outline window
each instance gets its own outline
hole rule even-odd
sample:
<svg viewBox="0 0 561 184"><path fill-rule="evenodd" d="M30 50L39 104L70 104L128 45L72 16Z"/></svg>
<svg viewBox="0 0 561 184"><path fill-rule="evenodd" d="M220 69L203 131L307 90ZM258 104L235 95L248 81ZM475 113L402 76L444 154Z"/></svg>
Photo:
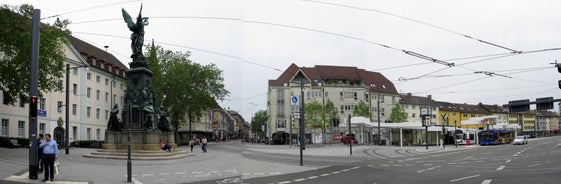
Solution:
<svg viewBox="0 0 561 184"><path fill-rule="evenodd" d="M284 116L285 113L284 108L285 104L284 95L284 90L278 89L277 91L276 89L277 103L277 116Z"/></svg>
<svg viewBox="0 0 561 184"><path fill-rule="evenodd" d="M111 99L113 102L117 99L117 95L115 94L113 94L113 98Z"/></svg>
<svg viewBox="0 0 561 184"><path fill-rule="evenodd" d="M109 79L107 78L105 78L105 85L108 86L109 86Z"/></svg>
<svg viewBox="0 0 561 184"><path fill-rule="evenodd" d="M100 97L100 90L96 90L96 100L99 101Z"/></svg>
<svg viewBox="0 0 561 184"><path fill-rule="evenodd" d="M383 108L381 108L381 115L384 116L385 116L385 109Z"/></svg>
<svg viewBox="0 0 561 184"><path fill-rule="evenodd" d="M99 83L100 83L100 76L97 76L96 74L96 82Z"/></svg>
<svg viewBox="0 0 561 184"><path fill-rule="evenodd" d="M105 110L105 120L108 120L108 114L109 114L108 110Z"/></svg>
<svg viewBox="0 0 561 184"><path fill-rule="evenodd" d="M463 117L468 117L468 114L463 114Z"/></svg>
<svg viewBox="0 0 561 184"><path fill-rule="evenodd" d="M87 73L87 80L91 80L91 73Z"/></svg>
<svg viewBox="0 0 561 184"><path fill-rule="evenodd" d="M113 89L114 88L116 88L116 81L112 80Z"/></svg>
<svg viewBox="0 0 561 184"><path fill-rule="evenodd" d="M120 87L120 89L123 90L123 84L121 82Z"/></svg>
<svg viewBox="0 0 561 184"><path fill-rule="evenodd" d="M416 105L412 105L412 109L415 110L416 109Z"/></svg>
<svg viewBox="0 0 561 184"><path fill-rule="evenodd" d="M408 105L406 104L402 104L402 107L404 110L408 108Z"/></svg>
<svg viewBox="0 0 561 184"><path fill-rule="evenodd" d="M62 84L64 84L63 80L59 80L58 82L60 86L64 87L64 85ZM60 90L61 93L65 91L64 90ZM68 90L68 86L66 86L66 90Z"/></svg>
<svg viewBox="0 0 561 184"><path fill-rule="evenodd" d="M91 140L91 128L87 128L87 140Z"/></svg>
<svg viewBox="0 0 561 184"><path fill-rule="evenodd" d="M76 68L74 68L72 74L73 72L73 75L77 76L78 74L78 69Z"/></svg>
<svg viewBox="0 0 561 184"><path fill-rule="evenodd" d="M325 99L329 99L329 96L327 91L324 92L324 97Z"/></svg>
<svg viewBox="0 0 561 184"><path fill-rule="evenodd" d="M41 134L45 134L46 124L44 123L40 123L39 126L39 133Z"/></svg>
<svg viewBox="0 0 561 184"><path fill-rule="evenodd" d="M42 98L40 101L39 108L41 110L45 110L46 108L45 109L46 103L46 98Z"/></svg>
<svg viewBox="0 0 561 184"><path fill-rule="evenodd" d="M476 117L475 114L471 114L471 117Z"/></svg>
<svg viewBox="0 0 561 184"><path fill-rule="evenodd" d="M24 106L25 108L24 98L26 97L24 95L20 95L19 106L23 108Z"/></svg>
<svg viewBox="0 0 561 184"><path fill-rule="evenodd" d="M416 114L414 113L412 113L412 117L415 118L416 116Z"/></svg>
<svg viewBox="0 0 561 184"><path fill-rule="evenodd" d="M382 95L380 95L379 99L380 97L380 103L384 103L384 96Z"/></svg>
<svg viewBox="0 0 561 184"><path fill-rule="evenodd" d="M105 102L108 103L109 93L106 92L105 95Z"/></svg>
<svg viewBox="0 0 561 184"><path fill-rule="evenodd" d="M96 119L99 119L100 117L100 109L98 108L96 108Z"/></svg>
<svg viewBox="0 0 561 184"><path fill-rule="evenodd" d="M3 91L3 104L5 105L9 105L8 94L6 91Z"/></svg>
<svg viewBox="0 0 561 184"><path fill-rule="evenodd" d="M280 120L277 120L277 128L285 128L286 126L286 120L282 119L278 119Z"/></svg>
<svg viewBox="0 0 561 184"><path fill-rule="evenodd" d="M9 119L2 119L1 130L1 135L6 136L8 136L9 130Z"/></svg>
<svg viewBox="0 0 561 184"><path fill-rule="evenodd" d="M87 98L90 98L91 96L91 88L88 87L87 90L87 95L86 93Z"/></svg>
<svg viewBox="0 0 561 184"><path fill-rule="evenodd" d="M73 95L77 95L77 91L78 85L77 84L73 84Z"/></svg>
<svg viewBox="0 0 561 184"><path fill-rule="evenodd" d="M72 127L73 133L73 140L76 140L77 139L77 135L78 131L76 126L74 126Z"/></svg>
<svg viewBox="0 0 561 184"><path fill-rule="evenodd" d="M72 115L76 115L77 108L77 104L72 104Z"/></svg>
<svg viewBox="0 0 561 184"><path fill-rule="evenodd" d="M25 121L18 121L18 136L23 137L25 137Z"/></svg>
<svg viewBox="0 0 561 184"><path fill-rule="evenodd" d="M99 141L100 139L100 134L101 130L99 128L97 129L96 130L96 140Z"/></svg>
<svg viewBox="0 0 561 184"><path fill-rule="evenodd" d="M88 118L91 117L91 107L87 107L87 111L86 114Z"/></svg>
<svg viewBox="0 0 561 184"><path fill-rule="evenodd" d="M57 111L58 113L62 113L62 109L63 103L62 101L57 101Z"/></svg>

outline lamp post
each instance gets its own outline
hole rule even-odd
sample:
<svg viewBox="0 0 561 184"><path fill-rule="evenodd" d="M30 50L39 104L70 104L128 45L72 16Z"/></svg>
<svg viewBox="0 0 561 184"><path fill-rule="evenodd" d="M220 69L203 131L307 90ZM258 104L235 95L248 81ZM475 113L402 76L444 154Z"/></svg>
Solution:
<svg viewBox="0 0 561 184"><path fill-rule="evenodd" d="M75 69L79 68L84 67L87 69L88 69L88 65L83 65L74 67L70 67L70 64L66 64L66 85L65 96L66 100L65 109L65 118L66 122L65 129L65 154L68 155L69 153L69 93L70 89L69 82L69 74L70 69Z"/></svg>
<svg viewBox="0 0 561 184"><path fill-rule="evenodd" d="M380 147L382 144L381 137L380 122L381 121L380 118L380 102L379 100L380 96L378 96L377 99L377 114L378 128L377 126L378 130L378 132L379 136L378 134L379 139L378 144Z"/></svg>

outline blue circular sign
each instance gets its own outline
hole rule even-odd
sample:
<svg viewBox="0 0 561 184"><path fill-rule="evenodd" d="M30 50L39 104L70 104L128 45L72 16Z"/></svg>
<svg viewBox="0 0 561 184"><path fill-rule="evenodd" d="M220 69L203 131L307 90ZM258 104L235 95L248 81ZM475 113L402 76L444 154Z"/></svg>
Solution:
<svg viewBox="0 0 561 184"><path fill-rule="evenodd" d="M296 96L292 96L291 98L291 102L294 104L298 103L298 97Z"/></svg>

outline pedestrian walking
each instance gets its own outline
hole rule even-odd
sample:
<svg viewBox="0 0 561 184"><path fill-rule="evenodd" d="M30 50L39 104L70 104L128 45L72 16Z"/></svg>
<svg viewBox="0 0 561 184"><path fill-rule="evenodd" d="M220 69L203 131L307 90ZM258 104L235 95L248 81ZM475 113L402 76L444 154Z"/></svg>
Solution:
<svg viewBox="0 0 561 184"><path fill-rule="evenodd" d="M45 136L45 140L40 144L39 148L43 149L43 161L44 175L44 179L41 181L47 181L49 178L51 182L54 180L54 164L55 162L58 158L58 146L55 140L51 139L51 135L50 134L46 134Z"/></svg>
<svg viewBox="0 0 561 184"><path fill-rule="evenodd" d="M189 142L189 147L190 145L191 152L193 152L193 149L195 142L192 138Z"/></svg>
<svg viewBox="0 0 561 184"><path fill-rule="evenodd" d="M43 163L42 159L43 155L43 148L40 148L39 146L38 151L38 170L39 172L43 172ZM41 145L41 144L43 141L43 136L44 138L43 134L39 134L38 137L38 141L37 145Z"/></svg>
<svg viewBox="0 0 561 184"><path fill-rule="evenodd" d="M440 139L440 149L444 149L444 144L443 146L444 142L443 139Z"/></svg>
<svg viewBox="0 0 561 184"><path fill-rule="evenodd" d="M202 148L203 152L207 152L207 140L205 136L202 140Z"/></svg>

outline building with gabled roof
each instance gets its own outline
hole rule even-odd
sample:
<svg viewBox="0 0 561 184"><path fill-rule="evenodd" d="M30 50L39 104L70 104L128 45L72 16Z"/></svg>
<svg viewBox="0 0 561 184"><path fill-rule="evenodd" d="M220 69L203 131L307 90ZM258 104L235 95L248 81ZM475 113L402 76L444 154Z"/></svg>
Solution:
<svg viewBox="0 0 561 184"><path fill-rule="evenodd" d="M352 115L354 108L362 101L369 106L371 119L376 122L378 118L383 122L389 122L392 105L399 102L399 95L393 83L381 74L377 72L373 72L349 66L335 66L317 65L313 67L300 67L295 64L291 64L277 79L269 80L268 87L269 122L267 130L268 136L272 137L274 143L279 144L288 144L290 139L295 140L299 127L299 123L295 120L294 115L297 109L297 105L291 105L291 96L295 96L307 103L315 101L323 106L328 102L332 102L338 113L338 117L331 119L322 119L321 122L306 122L308 139L315 143L322 142L330 142L333 135L341 135L345 131L338 128L339 124L346 121L348 115ZM304 96L301 96L300 81L304 81L303 88ZM378 109L380 112L380 117L378 117ZM380 104L379 108L377 105L378 101Z"/></svg>

